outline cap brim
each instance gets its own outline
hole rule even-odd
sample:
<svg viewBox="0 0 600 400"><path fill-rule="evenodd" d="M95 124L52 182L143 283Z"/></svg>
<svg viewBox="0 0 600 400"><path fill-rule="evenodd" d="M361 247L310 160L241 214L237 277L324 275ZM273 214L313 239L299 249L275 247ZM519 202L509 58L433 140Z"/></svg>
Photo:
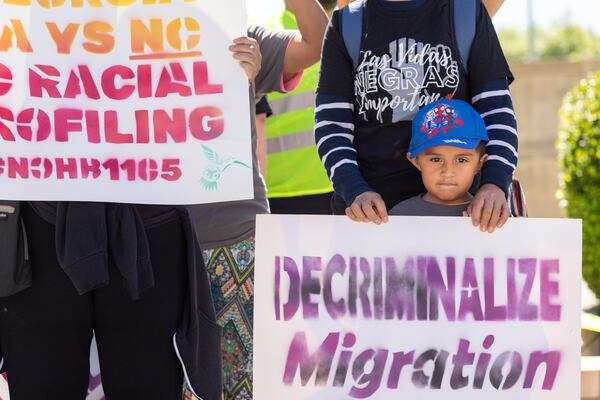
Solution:
<svg viewBox="0 0 600 400"><path fill-rule="evenodd" d="M459 138L448 136L442 134L438 134L437 136L429 140L425 143L418 147L414 149L409 150L409 155L411 159L415 157L424 151L432 147L445 145L467 149L473 149L477 147L482 140L483 139L471 139Z"/></svg>

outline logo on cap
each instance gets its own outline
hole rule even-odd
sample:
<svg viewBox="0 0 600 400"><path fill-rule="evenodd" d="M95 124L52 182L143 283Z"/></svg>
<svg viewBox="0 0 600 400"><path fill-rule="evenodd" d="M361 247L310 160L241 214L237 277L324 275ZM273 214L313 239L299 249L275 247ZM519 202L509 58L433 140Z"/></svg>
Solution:
<svg viewBox="0 0 600 400"><path fill-rule="evenodd" d="M436 105L434 109L430 110L425 116L424 120L421 127L421 131L426 133L428 139L430 139L441 132L445 134L450 130L461 127L465 124L462 119L460 119L454 107L443 103L441 103Z"/></svg>

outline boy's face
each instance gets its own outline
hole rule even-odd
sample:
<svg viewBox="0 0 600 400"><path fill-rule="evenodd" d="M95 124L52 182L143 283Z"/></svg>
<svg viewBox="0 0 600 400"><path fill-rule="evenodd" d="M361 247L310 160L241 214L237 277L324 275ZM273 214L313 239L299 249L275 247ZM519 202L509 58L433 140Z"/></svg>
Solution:
<svg viewBox="0 0 600 400"><path fill-rule="evenodd" d="M453 146L444 145L432 147L422 152L414 159L408 159L421 171L423 183L428 191L426 200L440 204L450 204L464 202L470 199L468 192L476 175L487 158L487 154L482 156L477 149L465 149Z"/></svg>

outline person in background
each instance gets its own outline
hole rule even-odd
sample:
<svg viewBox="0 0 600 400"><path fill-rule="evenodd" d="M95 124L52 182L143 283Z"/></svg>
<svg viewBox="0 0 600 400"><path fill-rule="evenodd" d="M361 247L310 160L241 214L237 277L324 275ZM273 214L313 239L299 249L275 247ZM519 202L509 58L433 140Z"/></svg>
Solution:
<svg viewBox="0 0 600 400"><path fill-rule="evenodd" d="M249 82L253 151L254 187L254 198L250 200L191 206L205 263L207 267L213 301L218 323L222 328L223 380L223 395L225 400L234 399L239 400L252 399L253 317L254 240L256 215L269 212L264 182L259 172L256 154L257 137L255 122L255 101L270 92L286 92L294 89L300 81L303 70L319 60L324 33L328 22L327 15L317 0L289 0L289 6L296 16L299 29L294 31L275 30L260 26L250 26L247 38L241 39L231 48L240 52L238 59L242 65L252 69L259 67L260 72Z"/></svg>
<svg viewBox="0 0 600 400"><path fill-rule="evenodd" d="M362 6L364 12L363 29L358 65L354 66L342 36L339 13L334 14L324 44L315 118L316 138L319 153L336 190L336 213L345 213L356 221L380 223L387 222L387 210L398 202L416 195L424 190L420 178L408 161L399 156L407 151L412 118L421 107L433 101L446 97L469 99L484 117L491 139L486 149L489 157L482 170L481 184L469 211L474 225L491 232L505 223L509 214L506 196L517 161L518 140L513 108L508 86L513 78L499 43L488 13L482 3L476 2L475 30L469 58L462 61L456 42L451 10L454 4L449 0L368 0ZM426 51L425 56L413 56L420 51ZM390 184L403 179L404 185Z"/></svg>
<svg viewBox="0 0 600 400"><path fill-rule="evenodd" d="M317 86L320 65L316 64L305 70L302 81L295 91L284 93L272 93L268 97L275 114L266 121L267 157L267 171L266 175L267 191L271 212L275 214L331 214L331 202L333 189L317 153L314 140L314 123L315 91ZM298 28L298 22L287 0L284 13L272 24L281 29L294 30ZM336 0L318 0L330 17L336 6Z"/></svg>
<svg viewBox="0 0 600 400"><path fill-rule="evenodd" d="M491 17L495 16L495 15L501 7L505 0L482 0L488 12ZM337 8L340 9L352 2L352 0L337 0Z"/></svg>

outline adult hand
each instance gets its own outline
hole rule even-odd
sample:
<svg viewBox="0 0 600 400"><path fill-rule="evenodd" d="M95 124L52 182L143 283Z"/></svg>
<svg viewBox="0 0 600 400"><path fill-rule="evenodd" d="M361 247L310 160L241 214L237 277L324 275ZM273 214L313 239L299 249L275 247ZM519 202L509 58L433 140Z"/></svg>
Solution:
<svg viewBox="0 0 600 400"><path fill-rule="evenodd" d="M378 225L388 222L388 215L385 203L380 195L375 192L366 192L356 197L354 201L350 207L346 208L346 215L352 220L358 222L373 222Z"/></svg>
<svg viewBox="0 0 600 400"><path fill-rule="evenodd" d="M262 57L259 44L255 39L246 37L235 38L233 45L228 48L233 54L233 58L238 61L245 72L249 80L253 81L261 70Z"/></svg>
<svg viewBox="0 0 600 400"><path fill-rule="evenodd" d="M507 221L510 215L508 205L504 191L495 185L491 184L484 184L478 191L474 199L467 209L467 216L471 217L474 226L479 226L482 232L486 232L493 233L496 228L501 228Z"/></svg>

